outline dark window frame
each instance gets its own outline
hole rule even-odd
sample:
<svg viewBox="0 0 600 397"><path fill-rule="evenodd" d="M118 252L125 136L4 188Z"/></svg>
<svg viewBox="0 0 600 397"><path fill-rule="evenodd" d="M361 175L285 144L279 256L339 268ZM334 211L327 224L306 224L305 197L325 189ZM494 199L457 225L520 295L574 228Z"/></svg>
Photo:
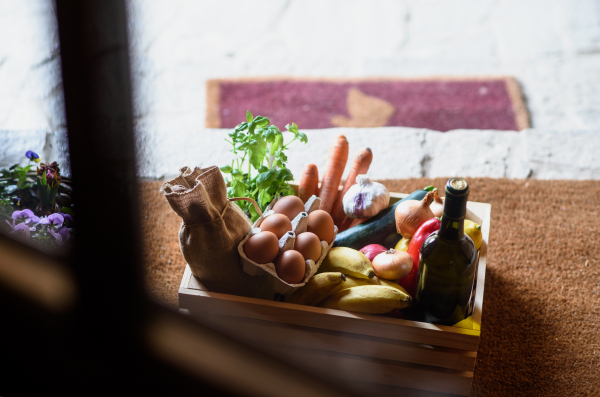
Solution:
<svg viewBox="0 0 600 397"><path fill-rule="evenodd" d="M145 291L140 241L135 150L128 47L126 5L124 0L55 0L55 6L59 32L67 128L78 233L74 251L69 258L53 258L0 234L0 308L3 318L0 346L2 369L0 391L1 395L118 393L129 392L159 394L333 396L342 394L337 387L253 348L165 308L152 301ZM257 380L235 375L251 366L261 374ZM286 390L276 390L268 384L270 377L276 377L287 385ZM205 357L203 348L219 346L219 357ZM228 363L230 370L216 370L215 363Z"/></svg>

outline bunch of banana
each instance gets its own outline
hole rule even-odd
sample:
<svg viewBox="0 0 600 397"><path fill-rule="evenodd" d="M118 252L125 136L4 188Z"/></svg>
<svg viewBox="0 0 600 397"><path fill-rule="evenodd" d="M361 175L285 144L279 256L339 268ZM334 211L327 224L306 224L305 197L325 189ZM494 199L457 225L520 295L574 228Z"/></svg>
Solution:
<svg viewBox="0 0 600 397"><path fill-rule="evenodd" d="M318 274L311 279L307 285L300 289L289 298L288 302L316 305L320 303L320 307L350 311L368 314L380 314L387 313L395 309L401 309L410 305L412 299L405 289L393 282L376 277L369 260L362 252L346 247L334 247L330 251L318 270ZM335 281L333 274L345 275L345 281L332 286Z"/></svg>
<svg viewBox="0 0 600 397"><path fill-rule="evenodd" d="M345 274L338 272L327 272L314 275L305 285L293 293L287 300L288 303L292 303L312 306L316 306L333 293L339 291L343 286L347 280Z"/></svg>
<svg viewBox="0 0 600 397"><path fill-rule="evenodd" d="M347 289L356 287L360 286L373 285L378 285L385 286L397 289L403 293L409 295L407 291L402 287L396 283L380 278L376 276L370 279L360 279L349 276L346 276L346 281L337 292Z"/></svg>
<svg viewBox="0 0 600 397"><path fill-rule="evenodd" d="M347 247L332 247L328 254L319 268L318 272L341 272L349 276L364 279L368 279L375 276L370 260L361 252Z"/></svg>
<svg viewBox="0 0 600 397"><path fill-rule="evenodd" d="M408 307L411 301L411 297L398 289L382 285L362 285L336 292L323 301L320 306L326 308L349 311L367 314L381 314L390 312L395 309L402 309Z"/></svg>

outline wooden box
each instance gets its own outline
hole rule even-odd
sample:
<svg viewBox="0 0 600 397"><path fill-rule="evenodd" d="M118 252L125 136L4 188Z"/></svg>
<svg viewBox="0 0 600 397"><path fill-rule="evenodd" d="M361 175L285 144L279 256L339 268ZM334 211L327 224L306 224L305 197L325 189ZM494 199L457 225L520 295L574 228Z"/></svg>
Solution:
<svg viewBox="0 0 600 397"><path fill-rule="evenodd" d="M326 378L367 395L420 395L416 390L454 395L469 395L479 342L491 208L491 204L468 202L467 218L482 225L483 243L481 248L474 294L472 329L434 325L421 322L271 301L210 292L192 275L188 265L186 267L179 291L179 307L181 312L199 319L204 323L247 343L274 354L300 367L309 368ZM399 200L407 195L391 193L390 204Z"/></svg>

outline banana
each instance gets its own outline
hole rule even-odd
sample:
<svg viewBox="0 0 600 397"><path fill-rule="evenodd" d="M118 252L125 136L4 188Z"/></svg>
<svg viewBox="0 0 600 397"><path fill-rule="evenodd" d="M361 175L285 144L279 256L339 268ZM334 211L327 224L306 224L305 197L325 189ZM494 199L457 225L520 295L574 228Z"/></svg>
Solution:
<svg viewBox="0 0 600 397"><path fill-rule="evenodd" d="M407 291L402 287L396 283L380 278L376 276L370 279L360 279L349 276L348 275L346 281L343 285L337 292L351 288L367 285L379 285L386 286L397 289L403 293L409 295Z"/></svg>
<svg viewBox="0 0 600 397"><path fill-rule="evenodd" d="M362 252L346 247L335 247L331 249L321 265L318 272L341 272L347 275L364 279L371 278L375 275L370 261Z"/></svg>
<svg viewBox="0 0 600 397"><path fill-rule="evenodd" d="M340 289L344 285L346 278L344 274L339 272L327 272L314 275L307 283L292 294L287 300L288 303L300 304L305 305L315 306L332 294Z"/></svg>
<svg viewBox="0 0 600 397"><path fill-rule="evenodd" d="M386 286L376 285L367 285L363 286L359 286L340 291L333 294L319 305L325 308L349 311L366 314L381 314L390 312L395 309L400 309L408 307L411 301L410 296L397 289Z"/></svg>

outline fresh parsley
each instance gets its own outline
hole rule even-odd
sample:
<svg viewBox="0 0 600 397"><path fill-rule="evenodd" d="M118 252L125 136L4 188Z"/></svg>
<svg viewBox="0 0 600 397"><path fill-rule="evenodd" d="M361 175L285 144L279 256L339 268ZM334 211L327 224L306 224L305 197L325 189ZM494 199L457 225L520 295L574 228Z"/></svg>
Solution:
<svg viewBox="0 0 600 397"><path fill-rule="evenodd" d="M297 141L307 143L307 135L298 131L298 126L294 123L286 125L286 130L293 134L293 139L285 143L283 134L275 125L271 125L268 118L261 116L254 118L250 111L246 112L246 121L238 125L233 131L228 133L229 139L225 140L233 146L231 150L236 156L230 164L219 168L223 173L228 174L228 197L252 197L258 204L263 212L267 206L278 195L293 195L294 191L287 182L293 180L292 172L286 167L287 156L284 152L292 142ZM254 222L259 216L252 204L245 201L236 201L236 203Z"/></svg>

